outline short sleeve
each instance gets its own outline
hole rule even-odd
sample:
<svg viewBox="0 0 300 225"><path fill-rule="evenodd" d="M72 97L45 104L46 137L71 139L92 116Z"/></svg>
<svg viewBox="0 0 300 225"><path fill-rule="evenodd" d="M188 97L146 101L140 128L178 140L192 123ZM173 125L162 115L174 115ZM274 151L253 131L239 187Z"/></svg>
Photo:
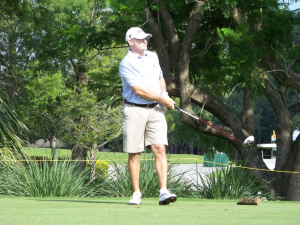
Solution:
<svg viewBox="0 0 300 225"><path fill-rule="evenodd" d="M122 62L120 65L119 70L120 75L125 82L131 87L133 86L140 85L141 83L141 79L139 75L139 73L130 63L126 62Z"/></svg>

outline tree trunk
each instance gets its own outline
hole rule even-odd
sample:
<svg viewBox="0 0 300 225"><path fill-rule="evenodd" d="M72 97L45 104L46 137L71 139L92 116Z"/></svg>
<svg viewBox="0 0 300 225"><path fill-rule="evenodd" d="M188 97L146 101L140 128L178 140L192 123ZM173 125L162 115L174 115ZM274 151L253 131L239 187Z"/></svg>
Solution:
<svg viewBox="0 0 300 225"><path fill-rule="evenodd" d="M80 162L81 168L82 170L85 169L86 165L87 151L86 147L83 147L83 144L79 143L75 143L74 147L72 151L72 159L75 160L79 160ZM75 64L72 60L70 60L77 78L77 86L76 90L77 94L81 95L81 85L82 85L86 86L88 83L88 77L81 71L79 70L83 70L84 66L79 63ZM83 117L82 115L78 115L78 117L75 121L74 120L75 124L80 124L82 123L84 118Z"/></svg>
<svg viewBox="0 0 300 225"><path fill-rule="evenodd" d="M90 179L92 182L95 178L96 172L96 166L95 168L97 153L98 151L96 139L97 139L97 135L96 135L92 144L92 146L90 152L89 166L90 170Z"/></svg>
<svg viewBox="0 0 300 225"><path fill-rule="evenodd" d="M86 167L87 149L80 143L76 143L75 142L74 147L72 150L72 154L71 156L72 160L78 160L81 170L84 170ZM75 123L81 123L83 119L84 118L80 116L80 117L75 120ZM75 132L73 135L76 137L76 136Z"/></svg>
<svg viewBox="0 0 300 225"><path fill-rule="evenodd" d="M57 141L56 136L55 134L51 134L50 143L51 152L52 160L56 159L57 157L56 149L56 145Z"/></svg>
<svg viewBox="0 0 300 225"><path fill-rule="evenodd" d="M72 150L72 154L71 156L72 160L77 160L79 161L80 169L83 170L86 168L86 164L87 152L86 148L85 148L81 145L80 144L76 144Z"/></svg>
<svg viewBox="0 0 300 225"><path fill-rule="evenodd" d="M293 153L297 153L292 155L294 159L293 162L291 162L293 166L291 170L292 171L296 172L297 173L292 173L289 178L287 192L286 196L286 200L291 201L300 201L300 137L299 135L294 146L292 150Z"/></svg>
<svg viewBox="0 0 300 225"><path fill-rule="evenodd" d="M243 103L242 122L242 126L245 131L250 135L254 135L253 116L254 118L254 100L251 100L250 97L250 91L246 88L243 89L244 93Z"/></svg>

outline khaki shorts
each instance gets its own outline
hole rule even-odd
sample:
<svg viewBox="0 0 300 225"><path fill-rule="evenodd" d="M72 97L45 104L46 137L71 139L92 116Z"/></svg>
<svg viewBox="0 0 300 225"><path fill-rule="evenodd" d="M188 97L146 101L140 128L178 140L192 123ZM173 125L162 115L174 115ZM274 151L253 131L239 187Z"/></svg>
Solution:
<svg viewBox="0 0 300 225"><path fill-rule="evenodd" d="M164 106L158 105L155 107L150 109L142 107L135 106L124 104L122 113L123 125L123 151L129 153L136 153L143 152L146 146L157 144L161 144L168 145L167 136L167 124L165 119L165 115Z"/></svg>

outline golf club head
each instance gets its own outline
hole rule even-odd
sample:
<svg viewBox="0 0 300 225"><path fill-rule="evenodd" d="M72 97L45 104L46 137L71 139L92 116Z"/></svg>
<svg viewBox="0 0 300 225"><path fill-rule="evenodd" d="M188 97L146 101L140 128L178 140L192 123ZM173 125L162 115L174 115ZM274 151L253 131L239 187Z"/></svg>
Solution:
<svg viewBox="0 0 300 225"><path fill-rule="evenodd" d="M243 143L244 146L248 146L253 144L254 140L254 136L250 136L246 138Z"/></svg>

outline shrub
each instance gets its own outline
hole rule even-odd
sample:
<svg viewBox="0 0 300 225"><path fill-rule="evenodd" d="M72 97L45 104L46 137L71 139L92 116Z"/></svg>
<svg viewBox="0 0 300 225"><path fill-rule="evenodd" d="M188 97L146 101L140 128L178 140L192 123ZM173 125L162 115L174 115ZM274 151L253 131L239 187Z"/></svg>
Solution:
<svg viewBox="0 0 300 225"><path fill-rule="evenodd" d="M103 176L107 177L108 175L108 171L109 167L108 162L107 162L104 160L96 160L95 165L95 171L97 175ZM88 170L89 168L89 160L86 161L87 165Z"/></svg>

